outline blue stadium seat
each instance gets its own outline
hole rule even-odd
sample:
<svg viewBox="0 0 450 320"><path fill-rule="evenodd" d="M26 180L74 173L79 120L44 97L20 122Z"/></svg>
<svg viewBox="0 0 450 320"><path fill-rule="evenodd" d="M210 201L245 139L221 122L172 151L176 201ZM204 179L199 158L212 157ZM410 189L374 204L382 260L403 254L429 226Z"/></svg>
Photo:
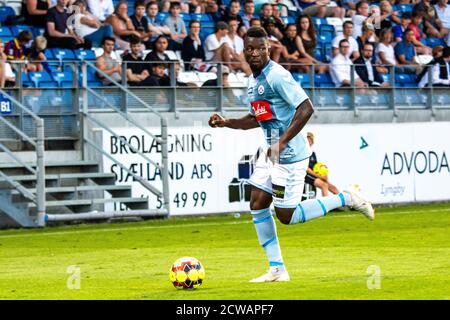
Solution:
<svg viewBox="0 0 450 320"><path fill-rule="evenodd" d="M324 43L322 50L322 61L327 62L331 62L332 58L333 58L332 51L332 44L330 43Z"/></svg>
<svg viewBox="0 0 450 320"><path fill-rule="evenodd" d="M397 5L393 5L393 10L396 11L400 11L402 14L406 12L412 12L414 5L415 4L395 4Z"/></svg>
<svg viewBox="0 0 450 320"><path fill-rule="evenodd" d="M327 33L331 33L333 37L335 34L335 27L333 25L327 24L321 24L319 27L319 33L322 34Z"/></svg>
<svg viewBox="0 0 450 320"><path fill-rule="evenodd" d="M0 21L1 23L5 22L8 17L10 16L14 16L16 15L14 10L12 7L6 6L1 6L0 9Z"/></svg>
<svg viewBox="0 0 450 320"><path fill-rule="evenodd" d="M316 49L314 51L314 57L315 59L320 61L324 61L324 59L322 53L322 48L320 47L316 47Z"/></svg>
<svg viewBox="0 0 450 320"><path fill-rule="evenodd" d="M281 18L285 24L294 23L295 23L295 18L292 16L283 16L285 17L281 17Z"/></svg>
<svg viewBox="0 0 450 320"><path fill-rule="evenodd" d="M12 37L13 35L12 31L9 27L5 26L1 26L0 29L0 36L5 44L7 42L3 39L6 37Z"/></svg>
<svg viewBox="0 0 450 320"><path fill-rule="evenodd" d="M417 87L416 78L416 76L411 74L396 74L395 77L395 85L398 87Z"/></svg>
<svg viewBox="0 0 450 320"><path fill-rule="evenodd" d="M88 87L92 88L95 87L103 87L103 83L100 81L89 81L88 83Z"/></svg>
<svg viewBox="0 0 450 320"><path fill-rule="evenodd" d="M52 49L52 54L53 52L54 59L61 60L74 60L75 58L75 56L72 50L66 49L62 49L54 48L56 49Z"/></svg>
<svg viewBox="0 0 450 320"><path fill-rule="evenodd" d="M29 77L28 73L22 72L22 84L26 87L33 87L33 83L31 83Z"/></svg>
<svg viewBox="0 0 450 320"><path fill-rule="evenodd" d="M45 55L47 60L54 60L55 58L54 53L53 55L52 49L46 49L44 52Z"/></svg>
<svg viewBox="0 0 450 320"><path fill-rule="evenodd" d="M38 88L47 87L57 87L57 82L55 82L51 76L51 75L46 72L30 72L29 75L30 82L32 82L34 87Z"/></svg>
<svg viewBox="0 0 450 320"><path fill-rule="evenodd" d="M314 76L315 86L322 87L332 83L334 88L334 84L329 73L323 73L321 74L315 74Z"/></svg>
<svg viewBox="0 0 450 320"><path fill-rule="evenodd" d="M331 43L333 39L333 35L332 34L327 32L328 33L321 34L317 36L317 41L322 43L322 45L324 44Z"/></svg>
<svg viewBox="0 0 450 320"><path fill-rule="evenodd" d="M188 24L188 23L191 19L192 21L191 14L187 13L180 13L180 17L183 19L186 24Z"/></svg>
<svg viewBox="0 0 450 320"><path fill-rule="evenodd" d="M383 81L388 82L390 82L390 74L380 74L383 80Z"/></svg>
<svg viewBox="0 0 450 320"><path fill-rule="evenodd" d="M164 22L164 21L169 14L168 12L160 12L157 14L156 21L161 23Z"/></svg>
<svg viewBox="0 0 450 320"><path fill-rule="evenodd" d="M191 13L191 20L201 21L202 22L211 22L212 20L210 16L211 15L199 13Z"/></svg>
<svg viewBox="0 0 450 320"><path fill-rule="evenodd" d="M317 31L318 30L319 30L321 25L323 25L327 24L327 22L326 18L311 17L314 25L315 25Z"/></svg>
<svg viewBox="0 0 450 320"><path fill-rule="evenodd" d="M95 60L96 58L95 52L92 50L90 50L78 49L74 51L75 58L79 60Z"/></svg>
<svg viewBox="0 0 450 320"><path fill-rule="evenodd" d="M432 48L436 46L446 46L445 41L443 39L439 38L427 38L425 44L430 47Z"/></svg>
<svg viewBox="0 0 450 320"><path fill-rule="evenodd" d="M16 25L11 27L12 35L15 37L17 37L19 33L25 30L27 30L31 32L34 36L34 28L32 26L24 25Z"/></svg>
<svg viewBox="0 0 450 320"><path fill-rule="evenodd" d="M292 73L293 77L302 87L307 88L311 87L310 74L306 73Z"/></svg>
<svg viewBox="0 0 450 320"><path fill-rule="evenodd" d="M67 71L65 72L55 72L52 74L53 78L57 83L59 87L72 87L73 83L73 78L72 73L71 71Z"/></svg>

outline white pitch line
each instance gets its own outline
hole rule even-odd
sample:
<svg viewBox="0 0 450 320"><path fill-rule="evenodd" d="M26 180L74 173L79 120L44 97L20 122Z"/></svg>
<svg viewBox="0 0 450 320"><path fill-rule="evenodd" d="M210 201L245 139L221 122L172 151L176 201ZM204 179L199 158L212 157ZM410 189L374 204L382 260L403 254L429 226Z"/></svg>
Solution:
<svg viewBox="0 0 450 320"><path fill-rule="evenodd" d="M131 227L110 228L106 229L101 229L69 230L53 232L31 233L18 234L8 235L0 235L0 239L23 237L48 236L57 235L74 234L87 233L112 232L147 229L161 229L182 228L191 227L210 226L227 225L248 224L253 222L250 220L243 221L239 221L216 223L205 223L183 224L177 225L155 226ZM398 211L390 212L385 212L381 215L388 215L428 213L443 212L450 212L450 208L443 208L445 209L421 210ZM340 218L356 217L361 215L356 212L352 213L343 213L345 214L337 213L331 215L336 218Z"/></svg>

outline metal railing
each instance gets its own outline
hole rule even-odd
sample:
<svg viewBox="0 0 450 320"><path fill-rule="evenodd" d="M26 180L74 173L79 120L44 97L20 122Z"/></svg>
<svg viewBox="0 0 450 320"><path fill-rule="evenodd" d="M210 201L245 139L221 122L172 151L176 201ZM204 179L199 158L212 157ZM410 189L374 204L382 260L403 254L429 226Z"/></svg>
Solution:
<svg viewBox="0 0 450 320"><path fill-rule="evenodd" d="M18 182L9 176L0 171L0 176L24 196L36 204L37 211L36 224L41 227L45 226L46 197L45 182L44 137L44 120L40 118L34 113L26 108L26 107L13 97L0 88L0 94L7 98L25 113L29 115L32 118L36 125L36 141L8 121L2 116L0 116L0 121L6 125L17 134L35 148L36 154L36 169L33 169L32 167L25 163L4 145L0 143L0 149L7 154L10 158L36 176L36 195L35 195L29 191Z"/></svg>
<svg viewBox="0 0 450 320"><path fill-rule="evenodd" d="M105 156L115 163L140 183L145 188L158 197L162 197L164 209L168 215L170 211L169 179L168 168L168 142L167 119L151 107L127 88L86 60L82 65L82 115L83 145L82 149L85 150L87 144L92 147L98 152ZM89 121L101 128L107 131L114 136L119 137L120 141L145 160L161 170L162 190L160 190L150 184L148 181L137 175L117 160L95 144L92 140L87 137L88 129L87 122ZM156 163L139 150L134 147L125 139L112 130L107 124L90 114L88 106L88 94L92 94L98 99L102 100L106 105L125 120L141 130L146 134L152 137L155 141L161 145L161 164ZM88 87L87 78L87 73L88 67L92 69L110 82L128 96L133 98L140 103L143 108L152 113L160 119L160 123L161 129L160 136L155 135L142 126L129 115L109 102L94 90Z"/></svg>

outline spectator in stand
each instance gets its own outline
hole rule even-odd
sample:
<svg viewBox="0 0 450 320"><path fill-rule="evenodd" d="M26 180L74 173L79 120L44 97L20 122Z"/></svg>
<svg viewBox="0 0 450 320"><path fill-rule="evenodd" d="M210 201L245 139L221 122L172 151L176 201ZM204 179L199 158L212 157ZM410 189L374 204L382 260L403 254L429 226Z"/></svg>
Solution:
<svg viewBox="0 0 450 320"><path fill-rule="evenodd" d="M411 13L409 12L404 12L401 18L401 23L397 25L393 28L394 40L397 43L402 41L404 32L408 29L408 27L411 22Z"/></svg>
<svg viewBox="0 0 450 320"><path fill-rule="evenodd" d="M285 35L281 41L284 47L282 54L283 60L289 63L302 64L306 64L302 66L292 66L288 65L288 70L293 71L297 71L307 73L310 71L310 64L314 64L317 72L321 73L326 71L326 65L321 64L321 62L317 60L306 51L303 43L302 37L297 35L297 26L293 23L291 23L286 26ZM315 40L315 32L313 35ZM308 19L310 17L304 16ZM311 37L310 35L307 36Z"/></svg>
<svg viewBox="0 0 450 320"><path fill-rule="evenodd" d="M207 13L212 17L213 21L219 21L221 17L221 12L220 14L219 6L215 0L207 0L205 4L204 14L205 13Z"/></svg>
<svg viewBox="0 0 450 320"><path fill-rule="evenodd" d="M41 71L45 70L50 73L52 72L47 62L46 56L45 56L44 52L47 46L47 40L44 36L39 36L34 39L34 40L29 50L28 51L27 58L30 62L30 64L33 64L35 68L35 71Z"/></svg>
<svg viewBox="0 0 450 320"><path fill-rule="evenodd" d="M404 40L396 45L394 49L397 60L400 67L399 71L403 73L415 73L417 68L418 64L416 60L416 49L414 45L415 36L414 35L414 31L408 28L404 33Z"/></svg>
<svg viewBox="0 0 450 320"><path fill-rule="evenodd" d="M390 86L388 82L384 82L378 71L376 66L372 63L374 50L374 46L370 43L365 43L363 49L363 53L359 58L354 61L355 66L355 70L359 77L367 86L372 87L388 87Z"/></svg>
<svg viewBox="0 0 450 320"><path fill-rule="evenodd" d="M321 18L330 17L334 17L343 18L345 15L345 9L339 6L331 5L331 0L298 0L303 5L300 5L304 8L302 14Z"/></svg>
<svg viewBox="0 0 450 320"><path fill-rule="evenodd" d="M250 21L250 27L262 27L261 20L258 18L252 18Z"/></svg>
<svg viewBox="0 0 450 320"><path fill-rule="evenodd" d="M162 2L162 6L161 11L164 12L170 12L171 6L172 8L173 3L178 3L180 8L180 12L187 13L189 13L189 5L186 0L164 0L160 2Z"/></svg>
<svg viewBox="0 0 450 320"><path fill-rule="evenodd" d="M68 27L68 22L69 14L67 11L66 6L69 0L57 0L57 4L48 10L46 21L46 27L44 35L47 39L49 48L64 48L73 50L82 47L89 50L91 46L89 41L86 41L82 38L76 35L72 29Z"/></svg>
<svg viewBox="0 0 450 320"><path fill-rule="evenodd" d="M0 88L10 87L14 87L16 78L11 66L7 61L7 58L4 52L4 44L0 37Z"/></svg>
<svg viewBox="0 0 450 320"><path fill-rule="evenodd" d="M244 24L242 17L240 16L240 12L241 8L239 0L231 0L228 7L224 14L220 20L229 23L230 19L237 19L238 23L238 30L245 25Z"/></svg>
<svg viewBox="0 0 450 320"><path fill-rule="evenodd" d="M429 75L430 69L432 73L432 77L431 81L433 87L443 87L450 88L450 47L437 46L433 48L433 60L429 63L426 66L418 77L419 89L429 85Z"/></svg>
<svg viewBox="0 0 450 320"><path fill-rule="evenodd" d="M116 43L121 49L128 50L130 47L130 40L131 36L139 37L140 39L141 35L138 31L136 31L131 20L128 15L128 5L127 1L122 0L115 7L114 13L107 18L106 22L112 25L113 31L116 38Z"/></svg>
<svg viewBox="0 0 450 320"><path fill-rule="evenodd" d="M277 3L272 3L272 15L277 21L281 21L285 26L283 19L282 21L281 17L286 16L288 16L288 11L286 6L285 5L281 5L282 9L280 11L280 5ZM282 1L284 0L280 0Z"/></svg>
<svg viewBox="0 0 450 320"><path fill-rule="evenodd" d="M269 23L273 23L275 27L271 31L272 35L276 37L278 40L282 40L283 34L285 27L283 21L280 19L275 18L273 15L273 8L271 4L269 3L265 3L261 8L261 12L260 16L261 22L263 27ZM267 28L266 31L267 33Z"/></svg>
<svg viewBox="0 0 450 320"><path fill-rule="evenodd" d="M392 44L393 42L393 35L390 29L383 29L380 33L380 42L376 49L376 55L378 58L377 60L379 64L389 66L397 66L397 61L396 61L394 48Z"/></svg>
<svg viewBox="0 0 450 320"><path fill-rule="evenodd" d="M153 86L158 85L150 75L147 64L143 63L144 61L142 58L143 54L142 47L143 49L142 43L139 36L134 35L130 37L130 52L122 57L122 62L127 63L126 68L126 73L128 84L131 86Z"/></svg>
<svg viewBox="0 0 450 320"><path fill-rule="evenodd" d="M185 24L183 20L179 15L181 6L179 2L172 2L170 6L170 15L165 19L164 23L170 30L170 35L174 45L173 50L177 51L181 49L182 41L187 37L187 33Z"/></svg>
<svg viewBox="0 0 450 320"><path fill-rule="evenodd" d="M366 20L363 24L362 34L356 40L358 44L358 47L360 55L361 56L363 52L364 44L369 43L371 43L375 48L377 41L377 39L375 35L375 30L374 25L367 21Z"/></svg>
<svg viewBox="0 0 450 320"><path fill-rule="evenodd" d="M120 63L111 56L114 50L115 44L115 37L105 37L102 42L103 54L96 59L96 67L117 82L121 83L122 79L121 75L122 73L122 69ZM98 77L101 79L104 86L107 86L113 84L110 80L103 76L98 73Z"/></svg>
<svg viewBox="0 0 450 320"><path fill-rule="evenodd" d="M246 61L243 53L244 47L244 42L242 38L237 34L239 24L238 20L234 17L229 17L228 22L229 27L229 31L226 37L226 41L231 49L231 60L230 64L233 71L242 71L248 76L252 74L250 67Z"/></svg>
<svg viewBox="0 0 450 320"><path fill-rule="evenodd" d="M353 34L352 33L353 38L357 39L362 33L362 29L364 21L369 17L369 5L367 1L363 0L362 0L356 4L356 13L352 18L352 22L354 23Z"/></svg>
<svg viewBox="0 0 450 320"><path fill-rule="evenodd" d="M202 13L202 6L200 2L202 2L199 0L190 0L188 4L189 9L189 13Z"/></svg>
<svg viewBox="0 0 450 320"><path fill-rule="evenodd" d="M431 54L432 50L421 42L422 37L427 37L423 33L420 27L420 26L423 21L423 14L419 12L413 12L412 16L412 20L408 27L408 29L413 30L414 32L414 39L413 43L416 48L417 55L418 54Z"/></svg>
<svg viewBox="0 0 450 320"><path fill-rule="evenodd" d="M432 37L443 38L448 35L450 30L444 27L441 20L439 18L437 13L435 9L431 3L431 0L423 0L415 5L413 9L413 17L415 13L420 13L423 17L424 26L423 30L428 37Z"/></svg>
<svg viewBox="0 0 450 320"><path fill-rule="evenodd" d="M350 49L349 40L344 39L339 42L339 52L332 60L330 64L330 74L334 83L335 83L336 87L351 87L351 68L352 62L348 56L348 52ZM367 84L362 81L361 80L356 72L354 73L355 87L367 87Z"/></svg>
<svg viewBox="0 0 450 320"><path fill-rule="evenodd" d="M347 54L348 54L347 58L352 58L350 59L354 60L360 57L358 42L352 37L353 29L354 25L352 21L345 21L343 24L343 32L342 34L335 37L332 41L332 54L334 58L340 51L339 46L340 41L344 39L348 40L350 47Z"/></svg>
<svg viewBox="0 0 450 320"><path fill-rule="evenodd" d="M87 0L88 11L95 17L100 21L103 22L107 19L107 17L113 14L114 12L114 8L113 1L111 0Z"/></svg>
<svg viewBox="0 0 450 320"><path fill-rule="evenodd" d="M151 42L151 37L153 34L149 28L149 22L145 16L146 10L145 0L137 0L134 5L134 14L130 18L135 29L140 35L141 40L144 44L147 49L151 48L152 43Z"/></svg>
<svg viewBox="0 0 450 320"><path fill-rule="evenodd" d="M148 27L149 29L152 33L151 42L154 42L159 35L165 35L169 37L170 37L170 29L166 26L165 26L157 20L158 10L158 5L156 1L149 1L151 2L147 3L146 9L147 13L147 19L149 24Z"/></svg>
<svg viewBox="0 0 450 320"><path fill-rule="evenodd" d="M228 33L228 24L222 21L216 23L215 29L215 33L211 34L206 38L204 47L205 51L205 55L206 61L223 62L229 65L231 61L232 54L232 50L228 44L226 37Z"/></svg>
<svg viewBox="0 0 450 320"><path fill-rule="evenodd" d="M447 30L450 30L450 4L448 4L448 0L438 0L438 2L435 6L435 9L439 19L442 23L443 27ZM450 47L450 32L445 39L448 47L449 45Z"/></svg>
<svg viewBox="0 0 450 320"><path fill-rule="evenodd" d="M7 43L4 50L6 54L8 60L25 60L26 56L25 52L28 48L31 41L32 41L33 37L32 33L28 30L23 30L18 34L17 38L12 40ZM35 71L27 68L33 68L25 66L25 69L29 71Z"/></svg>
<svg viewBox="0 0 450 320"><path fill-rule="evenodd" d="M168 40L164 35L161 35L154 41L153 46L153 50L147 54L146 58L145 56L145 61L170 61L170 59L166 52L167 49L169 45L169 41Z"/></svg>
<svg viewBox="0 0 450 320"><path fill-rule="evenodd" d="M270 17L264 21L263 27L266 31L268 35L268 40L271 48L270 53L271 59L276 62L279 62L279 60L284 49L284 46L281 44L280 39L282 39L283 35L284 34L278 35L278 28L276 27L276 23L273 17Z"/></svg>
<svg viewBox="0 0 450 320"><path fill-rule="evenodd" d="M244 26L246 29L250 28L250 22L254 17L255 19L254 11L255 13L255 5L253 1L254 0L246 0L244 6L244 14L242 17L243 22Z"/></svg>
<svg viewBox="0 0 450 320"><path fill-rule="evenodd" d="M300 59L303 60L303 63L310 64L315 64L315 71L318 73L323 73L328 70L328 66L324 64L320 61L316 60L314 52L316 48L317 44L316 31L310 17L306 15L301 15L297 20L296 28L297 30L297 35L295 39L297 47L300 53ZM306 72L309 72L309 66L306 70Z"/></svg>
<svg viewBox="0 0 450 320"><path fill-rule="evenodd" d="M167 65L161 62L151 63L150 70L151 70L149 80L155 84L152 85L157 86L170 86L170 78L166 75Z"/></svg>
<svg viewBox="0 0 450 320"><path fill-rule="evenodd" d="M101 44L104 37L109 37L113 36L113 30L111 25L107 24L103 24L94 16L87 11L87 4L85 0L76 0L74 3L75 6L78 6L79 10L74 13L75 21L74 26L74 30L75 34L87 41L91 42L93 47L99 47Z"/></svg>
<svg viewBox="0 0 450 320"><path fill-rule="evenodd" d="M21 16L23 16L25 21L27 25L29 25L40 28L45 28L46 24L46 17L48 10L52 5L51 0L23 0L21 10Z"/></svg>
<svg viewBox="0 0 450 320"><path fill-rule="evenodd" d="M397 11L393 11L391 3L387 0L384 0L380 2L380 15L379 28L376 20L374 24L377 26L377 31L380 31L386 28L391 28L395 24L401 24L401 18L398 16L399 12ZM379 33L377 33L378 37ZM385 17L385 19L382 18Z"/></svg>
<svg viewBox="0 0 450 320"><path fill-rule="evenodd" d="M201 65L204 65L205 58L205 54L199 34L200 34L201 25L199 21L191 20L189 24L189 36L184 39L182 46L181 55L182 53L182 59L185 63L185 70L191 70L195 69L199 70Z"/></svg>

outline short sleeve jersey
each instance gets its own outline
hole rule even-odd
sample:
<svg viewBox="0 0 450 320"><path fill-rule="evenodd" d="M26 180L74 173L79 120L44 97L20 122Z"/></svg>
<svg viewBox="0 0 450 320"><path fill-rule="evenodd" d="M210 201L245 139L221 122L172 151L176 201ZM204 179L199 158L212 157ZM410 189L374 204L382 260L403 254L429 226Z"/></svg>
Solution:
<svg viewBox="0 0 450 320"><path fill-rule="evenodd" d="M266 142L270 145L275 144L288 128L291 123L298 106L308 98L305 92L288 71L278 64L269 59L269 63L265 66L260 74L255 77L252 74L249 78L248 96L250 104L249 108L250 112L256 119L263 130L266 138ZM280 155L280 164L287 164L297 162L309 158L311 154L311 150L304 136L300 133L289 141L286 147Z"/></svg>

